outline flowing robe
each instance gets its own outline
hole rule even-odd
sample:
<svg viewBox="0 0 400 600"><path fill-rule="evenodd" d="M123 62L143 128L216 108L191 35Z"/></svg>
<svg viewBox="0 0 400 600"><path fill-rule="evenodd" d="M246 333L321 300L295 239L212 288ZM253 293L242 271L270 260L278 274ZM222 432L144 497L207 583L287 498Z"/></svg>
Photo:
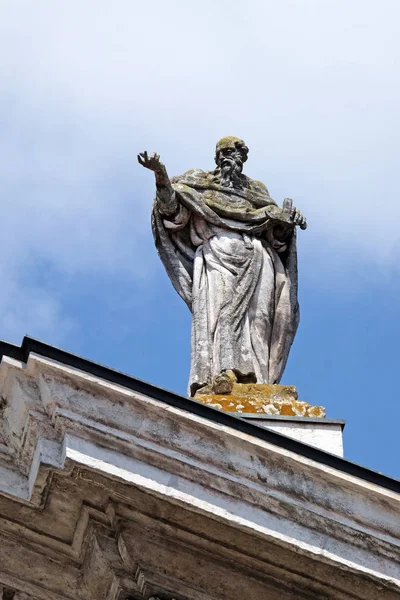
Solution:
<svg viewBox="0 0 400 600"><path fill-rule="evenodd" d="M280 381L297 328L299 319L297 295L297 261L295 231L287 215L287 226L281 224L282 212L270 197L267 188L262 184L243 176L244 189L228 188L214 182L213 173L194 170L172 180L177 202L173 213L169 214L156 199L153 210L152 225L156 247L173 285L192 312L192 353L189 392L193 396L196 390L212 382L213 378L224 370L233 370L241 382L276 383Z"/></svg>

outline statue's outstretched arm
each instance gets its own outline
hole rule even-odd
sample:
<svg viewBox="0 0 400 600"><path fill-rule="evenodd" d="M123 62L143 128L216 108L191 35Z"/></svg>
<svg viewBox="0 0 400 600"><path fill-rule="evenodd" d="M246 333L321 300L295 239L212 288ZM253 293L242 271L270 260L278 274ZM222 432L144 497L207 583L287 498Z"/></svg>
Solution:
<svg viewBox="0 0 400 600"><path fill-rule="evenodd" d="M178 203L174 189L169 178L164 164L160 160L160 156L154 152L151 156L148 156L147 150L137 156L139 164L148 169L153 171L155 175L157 194L157 201L160 212L166 216L170 216L175 213L178 207Z"/></svg>

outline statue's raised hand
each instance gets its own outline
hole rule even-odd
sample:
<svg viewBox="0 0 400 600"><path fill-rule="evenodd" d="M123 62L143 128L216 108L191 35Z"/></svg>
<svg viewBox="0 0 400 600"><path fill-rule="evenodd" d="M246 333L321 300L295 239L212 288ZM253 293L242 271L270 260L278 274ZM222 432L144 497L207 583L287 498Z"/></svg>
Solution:
<svg viewBox="0 0 400 600"><path fill-rule="evenodd" d="M164 164L160 160L160 156L156 153L154 153L149 157L147 151L138 154L137 157L139 164L148 169L154 172L155 176L157 191L157 197L159 204L163 206L164 213L171 212L173 207L175 211L176 205L175 194L170 181Z"/></svg>
<svg viewBox="0 0 400 600"><path fill-rule="evenodd" d="M145 151L137 155L139 164L146 168L155 172L155 173L160 172L164 170L164 165L160 161L160 156L156 153L154 153L149 157L147 151Z"/></svg>
<svg viewBox="0 0 400 600"><path fill-rule="evenodd" d="M160 156L156 153L154 153L150 156L148 156L147 150L137 155L138 160L139 164L155 173L156 184L158 188L166 187L170 196L172 193L172 189L167 173L166 169L164 165L160 160Z"/></svg>

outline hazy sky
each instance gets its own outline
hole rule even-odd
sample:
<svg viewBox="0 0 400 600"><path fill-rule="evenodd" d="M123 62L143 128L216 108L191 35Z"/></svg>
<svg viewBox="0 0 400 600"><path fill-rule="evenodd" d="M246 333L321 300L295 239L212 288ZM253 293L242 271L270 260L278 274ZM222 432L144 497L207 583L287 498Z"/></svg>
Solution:
<svg viewBox="0 0 400 600"><path fill-rule="evenodd" d="M299 234L301 325L283 382L297 385L302 399L327 406L329 417L346 418L346 456L398 477L398 424L400 419L399 360L399 224L398 178L400 158L399 2L395 0L247 0L180 1L94 0L0 0L0 178L1 184L0 337L18 343L26 333L184 394L188 375L190 314L172 289L153 248L149 220L153 191L153 175L137 166L136 153L144 149L160 152L172 176L194 167L212 168L215 141L226 134L242 137L251 149L245 173L266 183L276 202L289 195L308 218L309 229Z"/></svg>

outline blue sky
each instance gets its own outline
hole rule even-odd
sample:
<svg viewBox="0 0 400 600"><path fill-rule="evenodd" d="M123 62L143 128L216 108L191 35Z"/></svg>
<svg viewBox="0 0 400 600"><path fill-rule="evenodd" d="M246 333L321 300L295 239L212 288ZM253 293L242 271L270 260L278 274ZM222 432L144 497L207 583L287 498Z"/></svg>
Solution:
<svg viewBox="0 0 400 600"><path fill-rule="evenodd" d="M290 196L307 217L310 227L299 235L301 323L282 383L297 385L301 399L326 406L329 417L346 419L345 457L400 478L398 428L400 420L399 351L400 238L399 233L400 102L398 25L400 10L397 0L284 0L276 1L179 0L144 2L129 0L71 2L0 0L0 178L1 184L0 337L18 344L25 333L172 390L185 394L189 365L190 313L172 289L152 244L150 215L154 186L151 174L138 166L135 154L145 149L159 152L172 176L195 167L212 168L215 142L225 134L242 137L251 149L245 173L265 182L276 202Z"/></svg>

